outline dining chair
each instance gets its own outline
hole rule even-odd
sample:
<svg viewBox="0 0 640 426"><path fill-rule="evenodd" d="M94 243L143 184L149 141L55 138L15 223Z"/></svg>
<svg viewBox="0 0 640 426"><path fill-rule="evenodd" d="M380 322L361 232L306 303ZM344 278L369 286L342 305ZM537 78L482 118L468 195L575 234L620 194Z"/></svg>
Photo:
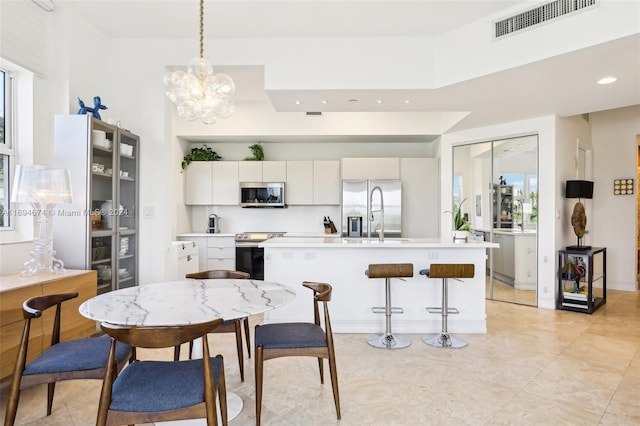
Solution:
<svg viewBox="0 0 640 426"><path fill-rule="evenodd" d="M225 321L222 326L216 329L215 333L235 333L238 359L241 381L244 381L244 368L243 351L242 332L241 327L244 322L244 326L248 357L251 358L251 349L249 326L249 321L248 317L237 319ZM227 270L211 270L187 274L185 278L192 279L250 279L250 274L241 271ZM174 360L179 360L180 348L178 345L174 350ZM189 359L191 359L193 350L193 342L189 342Z"/></svg>
<svg viewBox="0 0 640 426"><path fill-rule="evenodd" d="M47 401L47 417L51 414L56 382L65 380L84 379L102 379L106 370L107 360L111 340L106 336L60 341L61 319L61 306L63 302L78 297L78 292L54 294L30 298L23 302L22 309L25 321L9 392L7 407L5 415L5 426L10 426L14 424L18 408L21 390L41 384L48 384ZM30 362L27 362L29 351L29 341L37 337L31 335L32 320L43 316L43 312L55 306L51 343L50 347ZM133 349L128 345L119 343L114 354L115 358L114 371L120 371L128 361L133 359Z"/></svg>
<svg viewBox="0 0 640 426"><path fill-rule="evenodd" d="M226 426L228 422L225 378L223 356L210 357L207 334L223 324L223 320L219 318L205 323L188 324L173 326L120 326L102 322L101 328L111 339L108 361L100 397L96 424L100 426L159 422L206 418L209 426L218 424L216 405L216 395L219 401L222 424ZM169 348L199 338L203 339L203 359L172 361L143 360L132 363L117 374L116 348L117 342L123 342L134 347L145 348Z"/></svg>
<svg viewBox="0 0 640 426"><path fill-rule="evenodd" d="M338 419L341 419L336 363L333 338L328 307L328 303L331 299L332 287L328 283L304 282L301 284L314 292L314 323L274 323L256 326L254 339L255 345L255 376L256 398L256 425L260 425L263 381L263 364L265 360L289 356L306 356L317 357L318 361L321 383L324 383L323 366L323 359L328 358L334 401ZM323 304L324 330L321 325L319 303Z"/></svg>

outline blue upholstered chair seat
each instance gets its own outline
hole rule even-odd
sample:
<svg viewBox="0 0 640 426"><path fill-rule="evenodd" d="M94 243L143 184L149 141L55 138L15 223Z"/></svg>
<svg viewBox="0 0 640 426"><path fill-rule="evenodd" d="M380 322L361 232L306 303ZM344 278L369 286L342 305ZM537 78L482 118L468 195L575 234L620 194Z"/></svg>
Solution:
<svg viewBox="0 0 640 426"><path fill-rule="evenodd" d="M111 339L107 336L81 339L61 342L53 346L47 350L40 356L26 366L24 371L24 375L44 374L51 373L88 370L105 367L107 360ZM124 362L129 356L131 347L123 343L118 343L116 353L116 359L120 362ZM83 356L77 356L80 352Z"/></svg>
<svg viewBox="0 0 640 426"><path fill-rule="evenodd" d="M267 324L256 328L255 335L255 346L264 346L264 349L287 348L298 348L327 347L327 342L325 333L321 327L312 323L279 323L275 324Z"/></svg>
<svg viewBox="0 0 640 426"><path fill-rule="evenodd" d="M201 358L177 362L157 361L138 361L126 367L115 380L113 387L112 400L109 409L117 411L148 412L167 411L199 404L204 401L203 363ZM211 362L215 385L220 381L221 363L219 359L211 358Z"/></svg>

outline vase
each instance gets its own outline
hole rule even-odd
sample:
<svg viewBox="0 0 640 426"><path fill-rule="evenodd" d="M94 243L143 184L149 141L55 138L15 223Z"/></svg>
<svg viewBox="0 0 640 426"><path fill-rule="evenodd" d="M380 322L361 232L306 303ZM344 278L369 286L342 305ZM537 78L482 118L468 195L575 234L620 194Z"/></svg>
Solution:
<svg viewBox="0 0 640 426"><path fill-rule="evenodd" d="M457 230L453 232L453 239L454 243L463 243L468 241L468 237L469 235L468 231Z"/></svg>

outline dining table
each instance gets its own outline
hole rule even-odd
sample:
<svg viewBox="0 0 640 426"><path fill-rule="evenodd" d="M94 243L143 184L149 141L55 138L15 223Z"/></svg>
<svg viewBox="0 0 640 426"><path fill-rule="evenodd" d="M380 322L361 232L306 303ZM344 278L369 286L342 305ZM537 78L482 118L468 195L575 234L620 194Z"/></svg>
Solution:
<svg viewBox="0 0 640 426"><path fill-rule="evenodd" d="M216 319L233 320L263 313L285 305L295 299L297 293L291 287L275 282L246 279L189 279L185 280L154 283L121 289L101 294L91 298L82 303L79 308L80 314L95 321L125 326L171 326L200 323ZM228 419L233 419L240 413L243 407L242 398L227 389ZM194 356L202 356L201 338L194 342ZM189 424L200 424L200 422L189 422Z"/></svg>

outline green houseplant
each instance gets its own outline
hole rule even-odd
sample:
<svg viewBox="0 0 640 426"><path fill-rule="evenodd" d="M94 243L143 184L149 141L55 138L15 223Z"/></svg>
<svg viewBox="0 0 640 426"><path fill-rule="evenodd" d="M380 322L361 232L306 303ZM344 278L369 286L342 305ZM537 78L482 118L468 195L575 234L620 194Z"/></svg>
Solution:
<svg viewBox="0 0 640 426"><path fill-rule="evenodd" d="M459 240L468 240L468 235L471 230L470 224L468 220L462 213L461 207L467 198L465 198L457 205L454 204L453 210L449 211L445 211L445 213L449 213L452 215L453 223L453 234L454 241Z"/></svg>
<svg viewBox="0 0 640 426"><path fill-rule="evenodd" d="M253 156L245 158L244 160L249 161L262 161L264 160L264 156L263 147L259 144L254 144L249 146L249 148L252 152Z"/></svg>
<svg viewBox="0 0 640 426"><path fill-rule="evenodd" d="M183 159L182 164L181 162L182 169L186 169L189 164L193 161L217 161L222 160L222 157L212 150L212 148L205 145L201 147L196 147L192 148L191 153L187 154Z"/></svg>

